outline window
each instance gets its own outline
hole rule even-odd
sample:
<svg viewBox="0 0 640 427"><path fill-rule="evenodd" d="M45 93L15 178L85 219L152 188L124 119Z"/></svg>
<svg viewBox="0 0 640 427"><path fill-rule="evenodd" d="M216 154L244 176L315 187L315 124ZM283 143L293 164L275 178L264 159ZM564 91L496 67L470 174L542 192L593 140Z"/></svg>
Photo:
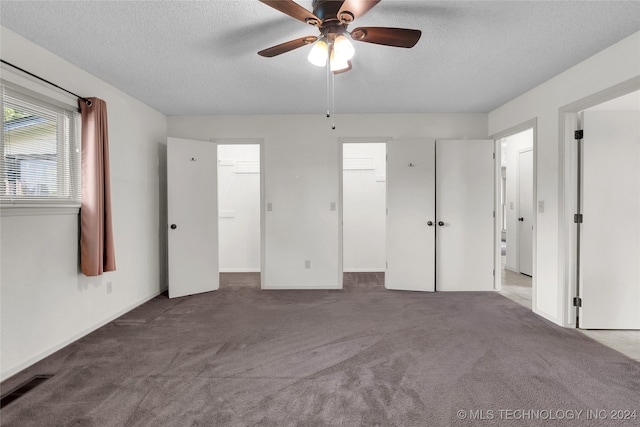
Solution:
<svg viewBox="0 0 640 427"><path fill-rule="evenodd" d="M53 205L76 206L80 203L80 114L71 107L66 107L55 101L48 101L16 88L4 84L0 86L3 111L2 134L0 141L0 205L5 206Z"/></svg>

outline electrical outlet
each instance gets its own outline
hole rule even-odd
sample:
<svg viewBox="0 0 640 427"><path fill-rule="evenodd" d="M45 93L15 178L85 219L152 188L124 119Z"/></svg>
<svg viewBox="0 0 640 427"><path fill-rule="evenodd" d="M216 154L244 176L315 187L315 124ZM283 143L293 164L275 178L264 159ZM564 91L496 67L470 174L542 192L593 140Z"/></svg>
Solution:
<svg viewBox="0 0 640 427"><path fill-rule="evenodd" d="M106 285L106 290L107 294L111 294L112 292L112 282L107 282Z"/></svg>
<svg viewBox="0 0 640 427"><path fill-rule="evenodd" d="M331 202L330 205L330 210L332 211L336 211L336 202Z"/></svg>
<svg viewBox="0 0 640 427"><path fill-rule="evenodd" d="M311 267L311 261L309 260L305 260L305 269L310 269Z"/></svg>
<svg viewBox="0 0 640 427"><path fill-rule="evenodd" d="M538 201L538 212L540 213L544 213L544 201Z"/></svg>
<svg viewBox="0 0 640 427"><path fill-rule="evenodd" d="M267 203L267 211L272 211L272 203L268 202L270 203Z"/></svg>

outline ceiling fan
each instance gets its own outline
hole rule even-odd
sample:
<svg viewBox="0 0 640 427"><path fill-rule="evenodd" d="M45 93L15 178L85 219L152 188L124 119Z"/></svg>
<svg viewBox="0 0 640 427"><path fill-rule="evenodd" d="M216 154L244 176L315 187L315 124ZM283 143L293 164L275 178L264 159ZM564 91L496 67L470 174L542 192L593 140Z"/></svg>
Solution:
<svg viewBox="0 0 640 427"><path fill-rule="evenodd" d="M347 32L347 26L378 4L382 0L312 0L313 13L291 0L259 0L263 3L294 18L318 28L320 35L302 37L263 50L257 53L264 57L273 57L310 44L315 44L309 54L308 60L315 65L324 67L329 62L331 71L335 74L351 70L351 60L355 50L345 35L350 35L351 40L395 47L411 48L417 43L421 36L421 31L412 29L381 27L359 27Z"/></svg>

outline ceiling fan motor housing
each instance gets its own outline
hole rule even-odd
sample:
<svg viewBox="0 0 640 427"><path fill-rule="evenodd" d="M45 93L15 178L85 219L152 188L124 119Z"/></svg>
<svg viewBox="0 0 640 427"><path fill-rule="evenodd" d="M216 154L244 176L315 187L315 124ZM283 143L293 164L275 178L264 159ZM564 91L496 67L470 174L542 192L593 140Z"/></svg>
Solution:
<svg viewBox="0 0 640 427"><path fill-rule="evenodd" d="M318 26L321 33L329 42L333 42L337 36L344 34L347 30L347 25L354 20L353 13L346 11L341 12L340 17L337 16L344 2L341 0L313 0L312 4L313 8L313 14L322 20L322 24L320 25L312 20L308 20L307 23Z"/></svg>
<svg viewBox="0 0 640 427"><path fill-rule="evenodd" d="M338 21L346 24L350 23L354 20L354 16L349 12L344 12L338 17L338 13L344 2L341 0L313 0L312 4L313 10L313 14L319 18L325 23L328 21Z"/></svg>

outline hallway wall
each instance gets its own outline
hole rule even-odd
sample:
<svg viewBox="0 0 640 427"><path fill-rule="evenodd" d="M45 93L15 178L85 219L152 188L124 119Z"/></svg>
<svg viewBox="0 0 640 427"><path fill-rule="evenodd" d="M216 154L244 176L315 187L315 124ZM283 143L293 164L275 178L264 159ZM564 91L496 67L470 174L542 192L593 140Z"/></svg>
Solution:
<svg viewBox="0 0 640 427"><path fill-rule="evenodd" d="M544 201L546 211L537 214L537 238L534 243L534 280L537 286L533 309L537 313L558 324L567 325L573 320L569 317L570 308L566 270L567 262L564 251L564 209L566 201L564 195L564 148L561 143L564 130L559 128L559 109L593 94L640 77L640 31L591 57L489 113L489 135L495 135L520 125L532 119L537 119L537 201Z"/></svg>

